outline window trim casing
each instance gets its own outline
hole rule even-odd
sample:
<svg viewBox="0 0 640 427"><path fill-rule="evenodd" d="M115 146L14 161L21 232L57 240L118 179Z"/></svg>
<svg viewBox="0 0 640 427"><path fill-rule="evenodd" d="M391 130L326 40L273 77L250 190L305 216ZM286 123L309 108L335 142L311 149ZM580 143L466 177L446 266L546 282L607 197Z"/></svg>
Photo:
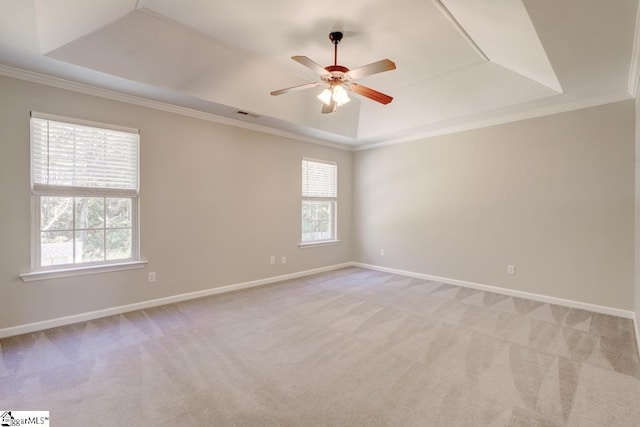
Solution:
<svg viewBox="0 0 640 427"><path fill-rule="evenodd" d="M31 111L30 114L30 118L37 118L39 119L55 121L84 126L93 127L135 134L140 134L140 129L107 123L92 121L70 117L46 113Z"/></svg>
<svg viewBox="0 0 640 427"><path fill-rule="evenodd" d="M299 248L305 248L323 246L335 245L341 242L338 238L338 162L308 157L302 157L300 175L302 177L302 162L311 162L327 164L335 167L335 187L336 185L335 197L308 197L301 194L300 212L301 216L305 201L329 201L333 203L332 215L333 237L329 239L306 241L302 240L303 233L302 230L302 215L300 218L300 237Z"/></svg>
<svg viewBox="0 0 640 427"><path fill-rule="evenodd" d="M30 272L18 275L24 281L39 280L137 268L144 267L147 261L142 259L140 253L140 217L139 212L140 194L140 130L133 128L31 111L30 119L35 118L130 133L137 135L136 154L136 189L122 189L61 186L39 184L33 183L33 169L31 149L32 142L30 136L30 173L31 237L30 241L31 251ZM69 197L93 197L128 198L132 199L131 208L131 232L132 236L131 245L131 257L125 259L78 263L58 264L47 266L40 265L41 259L40 200L42 196Z"/></svg>
<svg viewBox="0 0 640 427"><path fill-rule="evenodd" d="M39 270L21 274L18 276L25 282L70 277L82 275L94 274L142 268L146 266L147 261L142 259L135 261L87 266L83 265L77 265L72 268L45 270Z"/></svg>

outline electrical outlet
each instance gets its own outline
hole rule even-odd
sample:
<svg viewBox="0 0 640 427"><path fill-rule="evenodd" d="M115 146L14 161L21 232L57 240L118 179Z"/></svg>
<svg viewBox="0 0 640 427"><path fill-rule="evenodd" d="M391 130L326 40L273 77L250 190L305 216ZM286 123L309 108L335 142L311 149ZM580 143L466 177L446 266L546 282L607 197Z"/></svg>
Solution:
<svg viewBox="0 0 640 427"><path fill-rule="evenodd" d="M271 256L270 259L270 264L273 265L275 264L276 260L275 256Z"/></svg>
<svg viewBox="0 0 640 427"><path fill-rule="evenodd" d="M384 256L385 255L385 251L384 249L380 249L380 256Z"/></svg>
<svg viewBox="0 0 640 427"><path fill-rule="evenodd" d="M510 275L515 275L515 265L507 265L507 274Z"/></svg>
<svg viewBox="0 0 640 427"><path fill-rule="evenodd" d="M281 262L282 264L286 264L286 256L282 256L281 258Z"/></svg>
<svg viewBox="0 0 640 427"><path fill-rule="evenodd" d="M148 282L151 283L155 283L156 281L156 273L154 272L149 272L148 275Z"/></svg>

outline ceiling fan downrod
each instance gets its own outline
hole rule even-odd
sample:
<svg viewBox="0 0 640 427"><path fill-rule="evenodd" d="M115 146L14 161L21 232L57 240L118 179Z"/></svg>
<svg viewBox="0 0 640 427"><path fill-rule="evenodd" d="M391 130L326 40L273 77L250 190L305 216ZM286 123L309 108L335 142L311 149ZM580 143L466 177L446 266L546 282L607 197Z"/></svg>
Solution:
<svg viewBox="0 0 640 427"><path fill-rule="evenodd" d="M331 32L329 35L329 39L331 40L334 45L334 66L337 66L337 47L338 43L342 40L343 36L343 33L339 31L335 31L337 32Z"/></svg>

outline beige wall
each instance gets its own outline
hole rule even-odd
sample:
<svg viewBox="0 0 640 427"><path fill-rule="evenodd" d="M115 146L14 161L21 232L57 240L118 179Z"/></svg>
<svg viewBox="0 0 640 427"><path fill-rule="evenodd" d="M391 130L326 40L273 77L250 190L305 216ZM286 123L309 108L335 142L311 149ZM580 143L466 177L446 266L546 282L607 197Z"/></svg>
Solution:
<svg viewBox="0 0 640 427"><path fill-rule="evenodd" d="M274 276L347 262L351 260L351 198L352 153L132 105L8 78L0 77L0 291L1 295L0 328L7 327ZM17 276L30 270L29 110L137 128L141 129L141 256L149 260L148 268L25 283ZM337 161L339 169L339 246L298 249L300 229L301 160L303 156ZM269 265L270 255L287 256L287 265ZM148 271L157 272L157 283L151 286L146 280Z"/></svg>
<svg viewBox="0 0 640 427"><path fill-rule="evenodd" d="M352 153L8 78L0 77L0 291L2 298L0 329L12 326L342 263L351 260L596 304L640 312L640 281L636 279L634 300L634 101L629 101L414 142ZM144 269L24 283L17 276L30 266L29 110L141 128L141 255L150 262ZM299 250L300 160L304 156L339 162L339 245ZM269 265L269 256L287 256L287 265ZM158 281L154 286L145 281L149 271L157 271ZM506 276L506 264L516 264L516 276Z"/></svg>
<svg viewBox="0 0 640 427"><path fill-rule="evenodd" d="M628 310L634 308L634 101L622 102L403 144L356 152L354 159L354 222L355 260L361 262ZM516 275L505 274L508 263L516 265ZM385 249L385 257L380 256L379 249Z"/></svg>

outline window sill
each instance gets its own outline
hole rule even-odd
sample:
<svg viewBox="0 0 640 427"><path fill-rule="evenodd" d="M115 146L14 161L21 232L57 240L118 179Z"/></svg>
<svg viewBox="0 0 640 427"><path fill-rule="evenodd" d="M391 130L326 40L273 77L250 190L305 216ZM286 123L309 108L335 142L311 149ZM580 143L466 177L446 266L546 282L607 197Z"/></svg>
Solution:
<svg viewBox="0 0 640 427"><path fill-rule="evenodd" d="M94 274L126 270L142 268L147 264L147 261L132 261L128 262L100 265L72 267L62 269L42 270L21 274L19 276L24 282L28 282L42 280L69 277L83 275Z"/></svg>
<svg viewBox="0 0 640 427"><path fill-rule="evenodd" d="M327 240L329 241L308 242L303 242L298 244L299 248L307 248L312 247L327 246L340 244L342 242L339 240Z"/></svg>

